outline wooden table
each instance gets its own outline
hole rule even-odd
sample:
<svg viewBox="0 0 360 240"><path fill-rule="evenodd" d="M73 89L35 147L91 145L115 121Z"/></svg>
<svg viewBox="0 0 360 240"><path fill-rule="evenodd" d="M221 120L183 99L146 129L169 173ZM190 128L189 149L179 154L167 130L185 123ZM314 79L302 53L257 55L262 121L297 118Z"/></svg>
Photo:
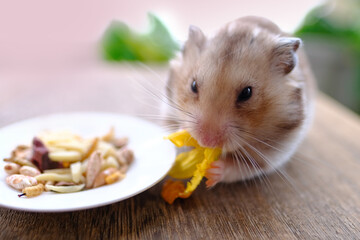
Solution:
<svg viewBox="0 0 360 240"><path fill-rule="evenodd" d="M312 130L291 161L281 169L281 174L273 174L267 177L267 181L255 180L230 184L221 184L210 190L206 189L202 183L190 199L178 200L172 205L168 205L160 198L161 183L138 195L118 203L98 208L73 212L57 213L31 213L0 208L0 239L117 239L121 238L138 239L306 239L360 239L360 122L359 118L322 94L318 98L316 116ZM143 104L145 100L150 106L156 106L156 102L149 99L137 84L139 80L144 84L148 83L160 90L166 75L164 68L154 67L156 74L141 67L137 68L97 63L70 70L58 68L56 76L46 69L14 71L3 71L0 76L0 127L19 120L39 115L63 111L74 111L83 110L119 112L133 115L153 113L157 111Z"/></svg>

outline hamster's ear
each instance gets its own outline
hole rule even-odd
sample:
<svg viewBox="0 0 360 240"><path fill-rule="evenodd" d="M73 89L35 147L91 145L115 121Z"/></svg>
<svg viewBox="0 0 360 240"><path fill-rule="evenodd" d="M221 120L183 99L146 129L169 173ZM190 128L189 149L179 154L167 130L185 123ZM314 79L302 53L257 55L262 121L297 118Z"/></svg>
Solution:
<svg viewBox="0 0 360 240"><path fill-rule="evenodd" d="M186 42L183 49L183 54L184 56L191 52L194 54L200 53L204 44L206 40L206 38L202 31L197 27L192 25L189 28L188 40Z"/></svg>
<svg viewBox="0 0 360 240"><path fill-rule="evenodd" d="M297 38L289 37L282 37L278 39L277 38L277 42L273 51L273 58L272 60L273 64L272 66L273 70L277 72L285 75L289 73L293 70L296 65L297 61L297 57L296 52L302 42L301 39Z"/></svg>

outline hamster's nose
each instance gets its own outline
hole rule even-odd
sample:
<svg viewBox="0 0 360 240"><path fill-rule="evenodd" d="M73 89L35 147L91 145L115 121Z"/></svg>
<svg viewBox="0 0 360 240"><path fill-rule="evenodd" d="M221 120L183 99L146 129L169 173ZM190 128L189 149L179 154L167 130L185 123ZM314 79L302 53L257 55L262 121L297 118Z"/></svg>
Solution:
<svg viewBox="0 0 360 240"><path fill-rule="evenodd" d="M201 146L206 147L214 148L215 147L222 147L224 143L224 132L225 130L221 123L213 121L206 121L202 118L198 123L195 133L195 137L198 141ZM207 118L210 119L212 118Z"/></svg>
<svg viewBox="0 0 360 240"><path fill-rule="evenodd" d="M203 136L205 137L201 137L200 144L203 146L212 148L217 147L221 146L220 145L220 141L221 142L217 137L209 136Z"/></svg>
<svg viewBox="0 0 360 240"><path fill-rule="evenodd" d="M222 147L223 143L223 139L221 134L217 132L216 133L206 132L201 132L199 138L199 142L201 146L213 148L216 147Z"/></svg>

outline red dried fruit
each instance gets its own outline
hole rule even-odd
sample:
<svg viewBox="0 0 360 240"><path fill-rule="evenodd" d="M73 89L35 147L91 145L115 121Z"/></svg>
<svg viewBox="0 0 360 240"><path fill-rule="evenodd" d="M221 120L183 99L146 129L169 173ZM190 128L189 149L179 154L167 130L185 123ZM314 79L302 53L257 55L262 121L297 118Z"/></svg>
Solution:
<svg viewBox="0 0 360 240"><path fill-rule="evenodd" d="M42 172L47 169L61 168L63 167L61 163L57 162L51 161L48 155L49 151L48 150L44 144L39 138L35 137L33 140L33 144L32 149L33 147L33 153L31 161L34 165L36 165L38 169Z"/></svg>

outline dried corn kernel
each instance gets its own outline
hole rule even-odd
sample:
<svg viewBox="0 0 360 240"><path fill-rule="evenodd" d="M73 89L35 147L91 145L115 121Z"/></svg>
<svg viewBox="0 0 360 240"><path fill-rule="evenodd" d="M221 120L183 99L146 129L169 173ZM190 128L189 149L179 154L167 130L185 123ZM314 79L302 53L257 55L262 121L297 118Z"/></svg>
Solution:
<svg viewBox="0 0 360 240"><path fill-rule="evenodd" d="M123 179L126 176L119 171L117 171L112 174L106 177L105 176L105 180L106 184L111 184L118 181L119 180Z"/></svg>

